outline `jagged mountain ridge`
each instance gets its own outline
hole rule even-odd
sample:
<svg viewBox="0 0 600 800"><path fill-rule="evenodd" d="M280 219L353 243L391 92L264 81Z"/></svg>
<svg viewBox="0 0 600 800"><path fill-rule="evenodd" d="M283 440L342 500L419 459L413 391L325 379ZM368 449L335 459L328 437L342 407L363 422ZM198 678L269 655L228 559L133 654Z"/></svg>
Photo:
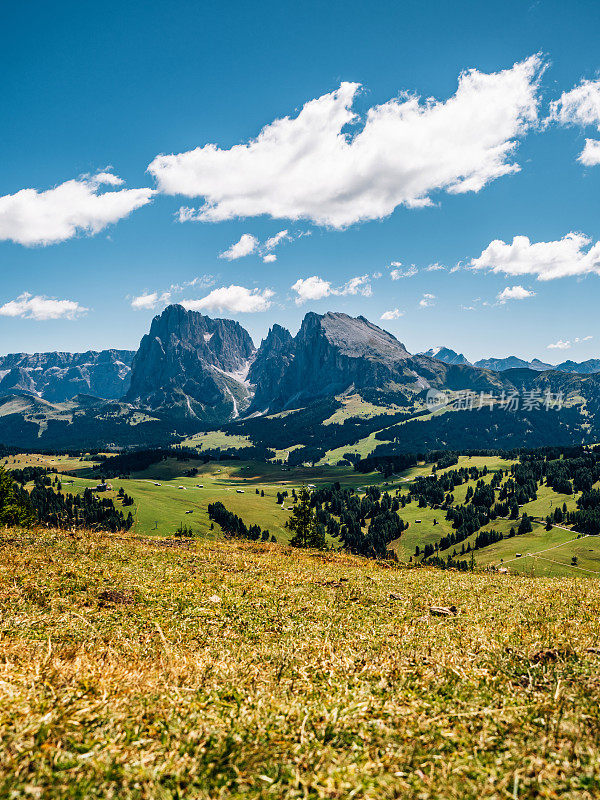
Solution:
<svg viewBox="0 0 600 800"><path fill-rule="evenodd" d="M82 353L53 352L32 354L18 353L0 356L0 397L20 393L30 394L52 402L67 402L77 395L84 393L108 400L121 398L128 389L131 365L136 351L110 349L101 351L89 351Z"/></svg>
<svg viewBox="0 0 600 800"><path fill-rule="evenodd" d="M384 413L394 413L393 408L422 409L429 388L454 391L463 390L499 394L506 391L563 392L582 406L582 419L573 430L574 439L596 414L600 421L600 374L583 375L556 369L535 370L528 367L499 371L462 363L448 363L440 357L448 355L444 349L435 351L438 357L427 354L411 355L399 339L360 316L355 318L339 312L307 313L296 336L280 325L274 325L257 350L246 330L236 321L211 318L175 305L156 316L133 359L128 389L120 401L98 400L85 382L83 394L68 397L66 406L35 393L45 366L67 370L70 354L44 354L4 357L10 369L4 374L6 402L0 403L0 441L44 441L74 445L79 441L115 444L147 441L150 437L171 437L249 420L299 408L336 407L341 395L357 394L380 407ZM20 402L18 398L37 398L36 403ZM115 356L102 356L109 363L115 362Z"/></svg>

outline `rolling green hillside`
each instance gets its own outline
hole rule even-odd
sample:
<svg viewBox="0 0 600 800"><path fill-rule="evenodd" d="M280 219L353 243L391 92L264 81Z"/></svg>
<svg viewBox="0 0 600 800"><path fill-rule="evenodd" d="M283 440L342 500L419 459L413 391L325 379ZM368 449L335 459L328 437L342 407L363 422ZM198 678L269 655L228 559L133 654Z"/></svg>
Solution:
<svg viewBox="0 0 600 800"><path fill-rule="evenodd" d="M105 493L119 507L122 502L117 490L121 489L135 501L130 508L134 517L133 533L140 536L169 537L184 523L197 536L213 539L221 534L219 526L210 522L207 510L208 504L219 501L248 525L258 525L283 544L290 538L285 525L293 505L292 491L304 485L329 486L338 483L364 497L366 487L375 486L401 503L397 513L406 524L406 530L390 546L402 563L418 564L431 555L446 561L452 559L472 563L477 568L504 567L513 572L552 575L592 575L600 572L600 535L579 539L569 523L555 523L550 531L546 530L545 517L558 508L576 511L581 492L568 493L555 491L545 482L536 486L536 497L520 505L518 519L500 518L490 520L445 549L438 546L442 539L459 534L446 509L420 499L419 480L445 477L460 469L477 477L466 479L454 488L452 506L470 508L469 497L478 487L496 483L496 501L519 465L517 461L492 455L488 456L459 456L454 464L437 469L433 463L421 463L386 478L378 472L363 474L347 466L297 467L248 461L210 461L168 458L123 478L110 478L111 490ZM91 457L46 456L30 454L5 458L7 468L18 469L30 465L57 470L63 492L80 493L98 483L103 468L95 469ZM475 550L477 535L492 531L502 533L502 540ZM515 536L523 512L532 518L532 532ZM289 493L282 505L277 503L277 494L285 491ZM329 536L330 547L342 547L339 539ZM370 522L367 518L362 529L366 535Z"/></svg>

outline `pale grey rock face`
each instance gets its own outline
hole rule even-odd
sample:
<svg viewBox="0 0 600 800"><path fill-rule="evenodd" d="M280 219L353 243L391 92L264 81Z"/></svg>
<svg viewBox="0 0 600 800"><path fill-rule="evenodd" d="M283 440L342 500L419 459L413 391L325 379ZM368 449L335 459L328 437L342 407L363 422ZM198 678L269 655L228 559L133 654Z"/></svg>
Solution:
<svg viewBox="0 0 600 800"><path fill-rule="evenodd" d="M410 355L404 346L395 337L361 317L353 318L345 314L329 312L323 316L310 311L304 318L300 330L294 340L293 356L283 374L279 386L274 388L271 408L286 407L290 402L336 394L351 387L383 386L392 380L401 383L413 383L416 377L410 373Z"/></svg>

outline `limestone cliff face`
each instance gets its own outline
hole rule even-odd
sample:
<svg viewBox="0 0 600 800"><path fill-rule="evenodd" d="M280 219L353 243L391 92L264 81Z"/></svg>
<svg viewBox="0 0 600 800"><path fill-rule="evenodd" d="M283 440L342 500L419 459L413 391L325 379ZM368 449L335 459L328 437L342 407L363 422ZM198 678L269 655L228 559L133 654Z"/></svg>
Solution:
<svg viewBox="0 0 600 800"><path fill-rule="evenodd" d="M133 361L130 389L125 397L126 401L154 410L170 410L175 417L195 418L208 422L219 422L236 417L249 405L252 394L247 378L248 371L255 354L255 348L247 331L237 322L224 319L212 319L197 312L189 311L178 305L171 305L153 320L149 333L143 337Z"/></svg>
<svg viewBox="0 0 600 800"><path fill-rule="evenodd" d="M270 407L274 397L278 392L283 378L294 357L294 339L288 330L275 323L269 331L267 336L262 342L257 352L256 358L250 368L248 378L255 388L255 394L250 411L263 411Z"/></svg>
<svg viewBox="0 0 600 800"><path fill-rule="evenodd" d="M122 397L128 389L131 366L134 355L134 350L109 350L78 353L52 352L31 354L17 353L0 357L0 397L21 392L40 397L51 402L64 402L72 399L80 393L90 394L103 399L116 399Z"/></svg>

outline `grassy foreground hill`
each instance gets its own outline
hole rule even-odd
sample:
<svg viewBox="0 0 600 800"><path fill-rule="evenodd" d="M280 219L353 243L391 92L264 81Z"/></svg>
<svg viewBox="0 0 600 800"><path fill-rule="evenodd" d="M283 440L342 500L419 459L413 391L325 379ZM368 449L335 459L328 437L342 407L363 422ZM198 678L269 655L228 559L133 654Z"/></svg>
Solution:
<svg viewBox="0 0 600 800"><path fill-rule="evenodd" d="M600 795L600 587L590 579L529 577L399 568L340 554L299 552L280 545L202 540L188 542L123 536L5 531L0 536L0 796L59 798L403 798L594 798ZM457 615L436 616L430 608L456 606Z"/></svg>

